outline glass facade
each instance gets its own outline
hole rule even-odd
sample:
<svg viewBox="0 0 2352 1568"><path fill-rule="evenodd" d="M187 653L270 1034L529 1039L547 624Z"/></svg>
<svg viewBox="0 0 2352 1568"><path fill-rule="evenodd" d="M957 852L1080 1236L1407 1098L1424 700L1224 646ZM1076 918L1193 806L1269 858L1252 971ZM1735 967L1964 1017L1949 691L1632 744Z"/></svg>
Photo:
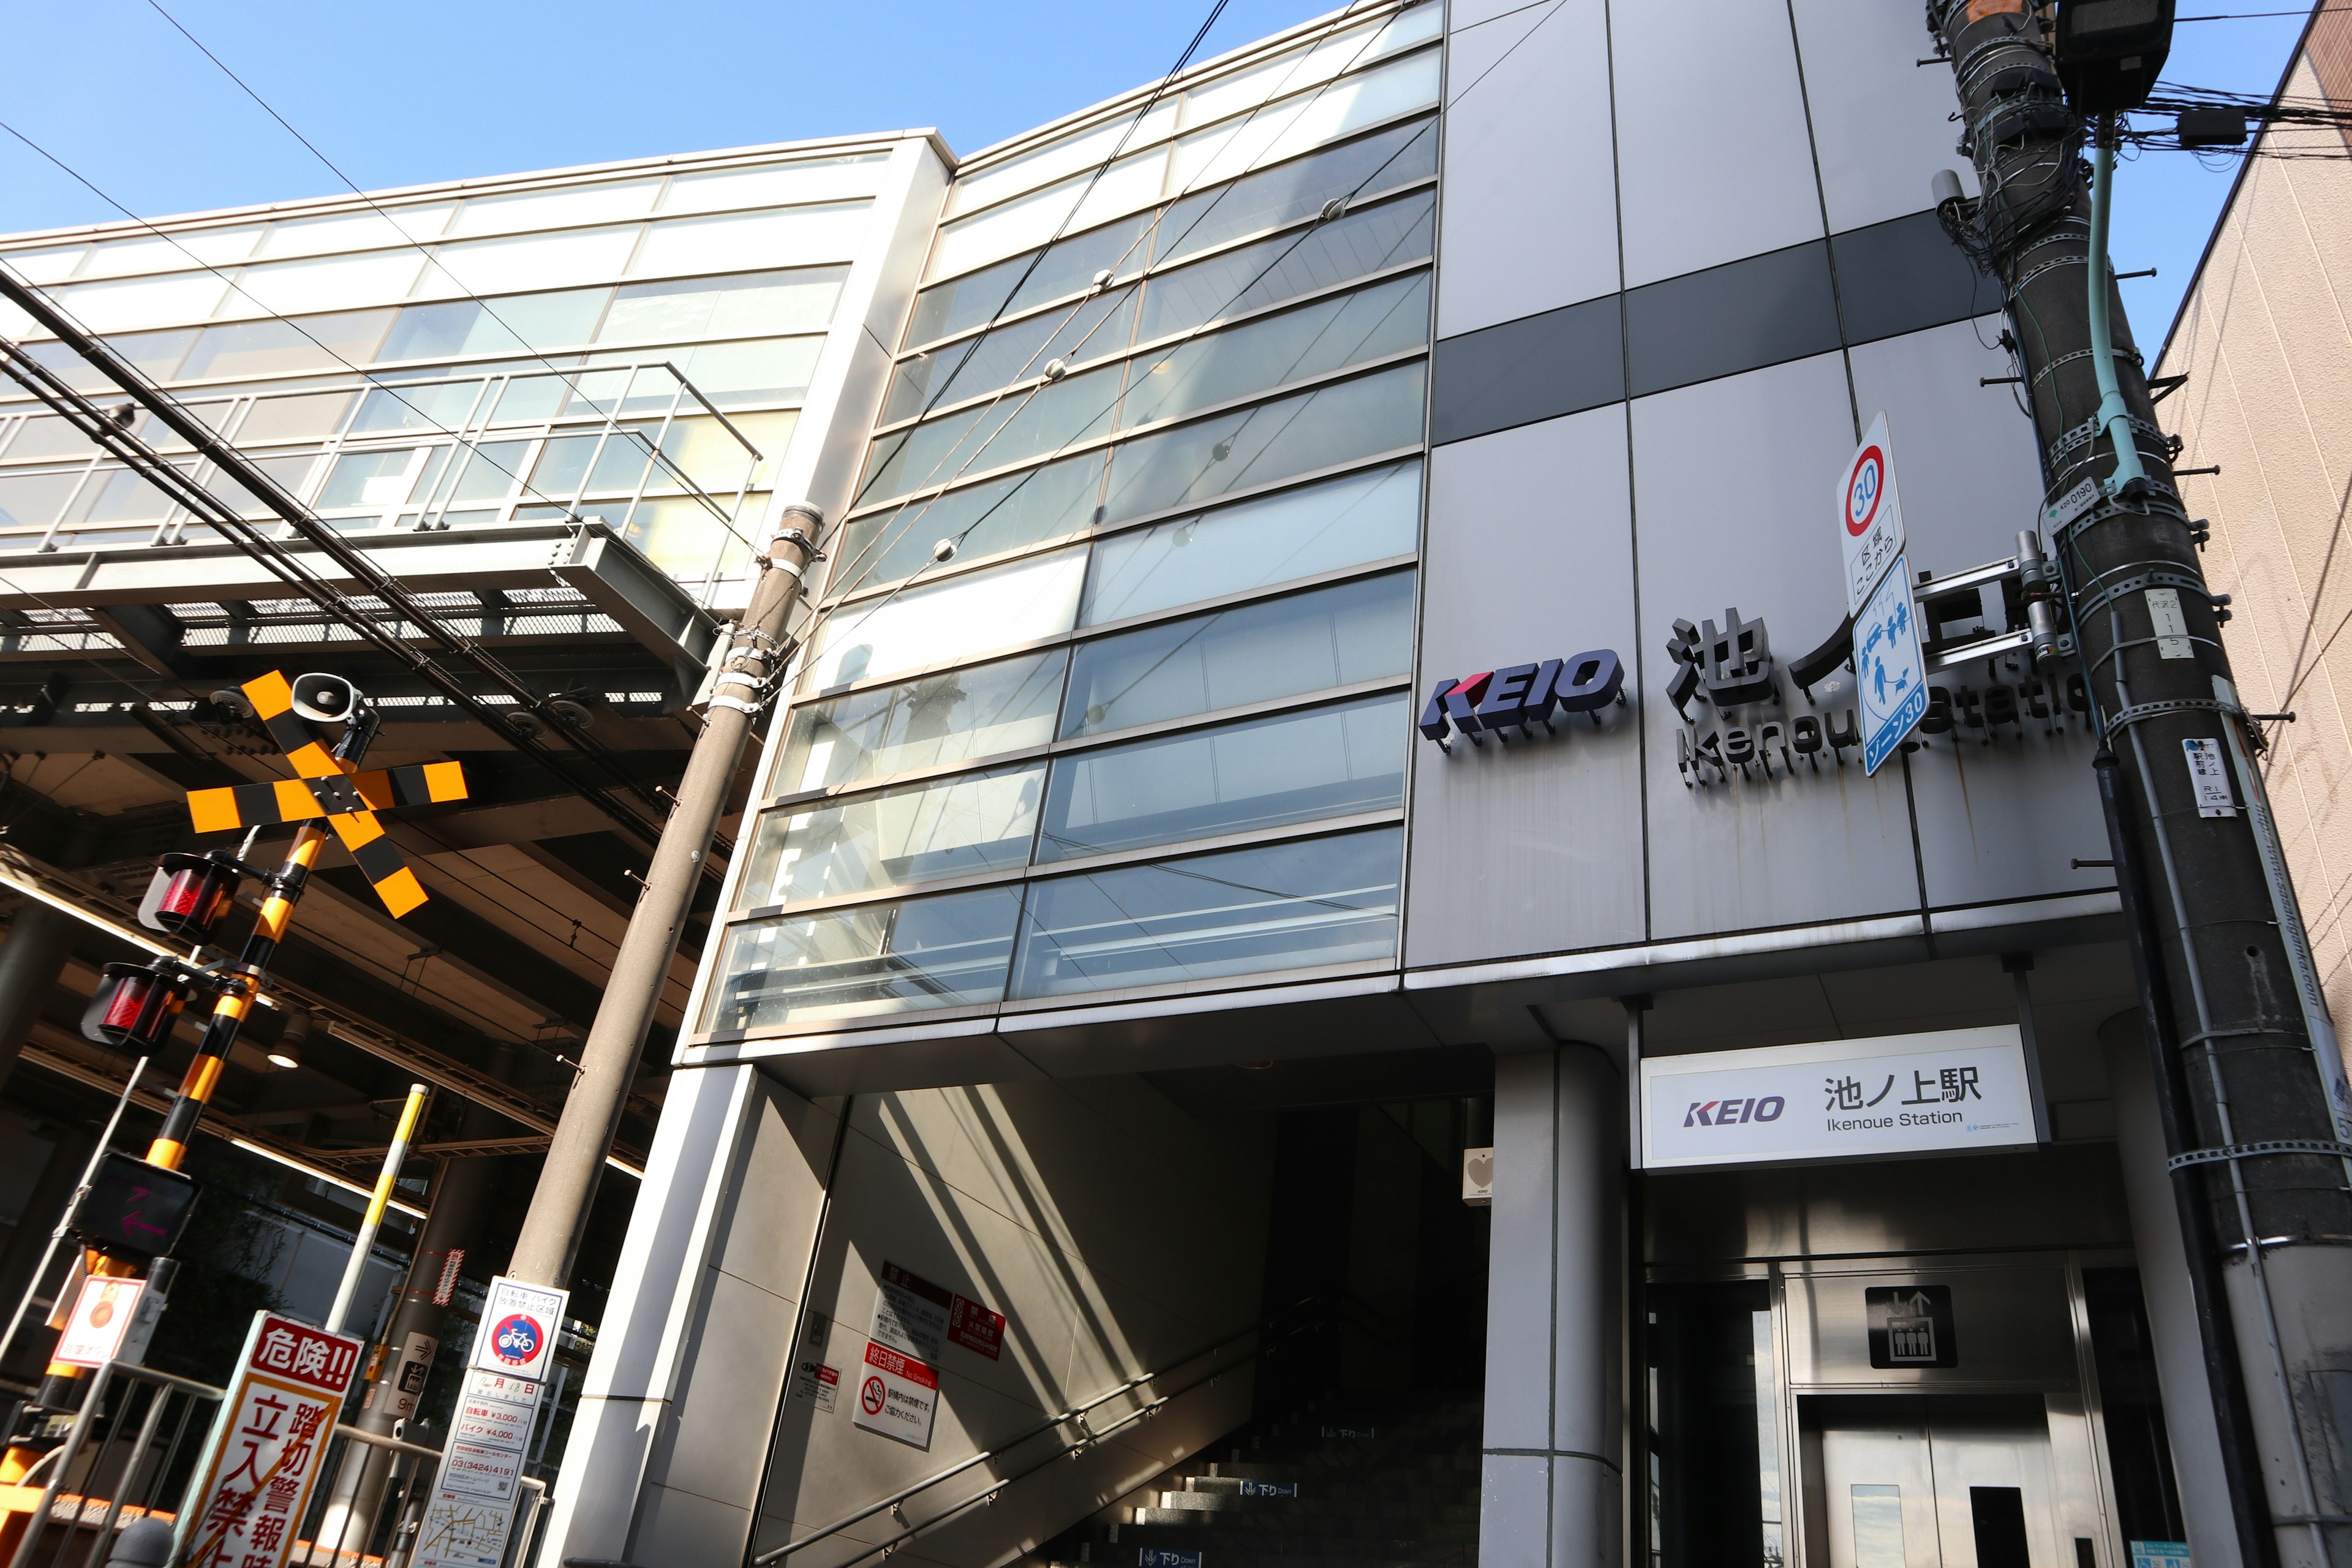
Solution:
<svg viewBox="0 0 2352 1568"><path fill-rule="evenodd" d="M1155 106L1080 203L1080 193L1133 119L1087 128L963 174L950 191L779 735L697 1033L718 1037L1392 963L1397 953L1436 177L1437 7L1391 12L1200 84Z"/></svg>
<svg viewBox="0 0 2352 1568"><path fill-rule="evenodd" d="M577 516L602 520L709 602L721 579L741 580L769 485L793 434L852 263L865 245L887 151L870 151L588 179L554 176L537 187L380 202L378 210L292 216L12 250L8 260L340 528L356 533L536 522ZM0 395L0 553L205 542L209 535L28 399ZM112 388L71 353L8 313L37 355L82 390L108 396Z"/></svg>

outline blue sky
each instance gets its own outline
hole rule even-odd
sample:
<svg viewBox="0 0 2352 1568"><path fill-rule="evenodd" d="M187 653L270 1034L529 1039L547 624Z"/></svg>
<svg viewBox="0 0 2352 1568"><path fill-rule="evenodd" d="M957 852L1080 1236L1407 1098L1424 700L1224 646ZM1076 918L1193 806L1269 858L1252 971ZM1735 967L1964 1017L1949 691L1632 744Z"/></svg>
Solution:
<svg viewBox="0 0 2352 1568"><path fill-rule="evenodd" d="M866 0L851 5L680 0L651 7L593 0L404 0L396 6L325 0L164 0L174 14L362 186L375 188L656 153L930 124L965 153L1150 79L1170 66L1207 11L1204 0L1030 0L990 9L934 0ZM18 67L1 116L143 216L333 193L341 184L142 0L77 0L12 9L11 41ZM2129 310L2152 360L2228 189L2231 174L2176 153L2147 154L2122 174L2112 247L2119 271L2158 266L2159 278L2125 283ZM2301 27L2298 18L2183 23L2168 77L2195 86L2268 94ZM0 233L114 218L111 207L12 140L0 136ZM1202 53L1212 55L1322 13L1334 0L1231 0ZM2280 0L2181 0L2184 16L2285 8Z"/></svg>

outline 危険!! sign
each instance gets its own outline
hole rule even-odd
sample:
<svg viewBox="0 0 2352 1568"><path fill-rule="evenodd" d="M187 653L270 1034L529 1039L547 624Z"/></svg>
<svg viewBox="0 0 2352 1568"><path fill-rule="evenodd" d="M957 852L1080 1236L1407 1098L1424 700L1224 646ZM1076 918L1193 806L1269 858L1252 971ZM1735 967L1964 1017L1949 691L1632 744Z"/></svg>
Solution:
<svg viewBox="0 0 2352 1568"><path fill-rule="evenodd" d="M257 1313L226 1396L220 1402L188 1502L176 1518L173 1563L239 1563L240 1568L284 1568L359 1361L360 1342L266 1311Z"/></svg>
<svg viewBox="0 0 2352 1568"><path fill-rule="evenodd" d="M1644 1166L1653 1168L1843 1158L2006 1148L2034 1143L2037 1125L2021 1039L2016 1025L1752 1049L1647 1058L1641 1064Z"/></svg>
<svg viewBox="0 0 2352 1568"><path fill-rule="evenodd" d="M1553 715L1585 714L1598 726L1603 708L1622 703L1623 667L1614 650L1596 649L1572 656L1440 679L1435 684L1417 724L1420 733L1451 755L1449 735L1456 731L1481 747L1487 733L1507 743L1509 731L1517 730L1523 739L1532 739L1537 724L1551 734Z"/></svg>

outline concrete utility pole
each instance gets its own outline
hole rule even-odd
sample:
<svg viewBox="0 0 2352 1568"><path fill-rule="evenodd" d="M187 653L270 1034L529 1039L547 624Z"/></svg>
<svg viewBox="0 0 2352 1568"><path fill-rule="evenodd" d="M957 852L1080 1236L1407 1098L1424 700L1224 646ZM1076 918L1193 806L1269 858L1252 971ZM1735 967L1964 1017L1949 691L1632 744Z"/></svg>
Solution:
<svg viewBox="0 0 2352 1568"><path fill-rule="evenodd" d="M509 1265L509 1277L530 1283L564 1289L675 949L751 725L765 707L792 651L784 628L808 564L821 557L813 541L823 517L814 507L799 503L782 509L747 612L733 633L732 643L612 969Z"/></svg>
<svg viewBox="0 0 2352 1568"><path fill-rule="evenodd" d="M2239 1541L2248 1568L2352 1566L2352 1106L2342 1103L2343 1064L2307 965L2307 945L2260 807L2259 777L2231 777L2219 761L2260 738L2235 700L2219 624L2138 357L2131 346L2084 175L2084 120L2065 102L2042 12L2019 0L1929 0L1928 26L1954 65L1965 138L1985 195L1972 205L1943 186L1945 224L2000 280L2042 454L2053 550L2063 571L2080 657L2104 731L2101 771L2160 1096L2173 1100L2167 1131L2215 1379L2216 1412L2240 1507ZM2113 316L2112 381L2100 375L2092 288ZM2113 116L2100 117L2101 164L2112 156Z"/></svg>

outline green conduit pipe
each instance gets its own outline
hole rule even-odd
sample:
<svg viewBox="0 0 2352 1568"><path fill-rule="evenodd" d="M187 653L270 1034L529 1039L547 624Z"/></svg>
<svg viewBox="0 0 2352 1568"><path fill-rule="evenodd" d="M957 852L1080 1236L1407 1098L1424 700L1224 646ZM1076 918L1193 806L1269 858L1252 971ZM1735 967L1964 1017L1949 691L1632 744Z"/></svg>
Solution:
<svg viewBox="0 0 2352 1568"><path fill-rule="evenodd" d="M2109 303L2112 278L2108 249L2116 133L2116 117L2108 112L2098 117L2095 160L2089 254L2087 258L2089 321L2094 365L2101 397L2096 420L2108 436L2116 457L2115 468L2103 485L2108 497L2141 494L2148 486L2115 367Z"/></svg>

